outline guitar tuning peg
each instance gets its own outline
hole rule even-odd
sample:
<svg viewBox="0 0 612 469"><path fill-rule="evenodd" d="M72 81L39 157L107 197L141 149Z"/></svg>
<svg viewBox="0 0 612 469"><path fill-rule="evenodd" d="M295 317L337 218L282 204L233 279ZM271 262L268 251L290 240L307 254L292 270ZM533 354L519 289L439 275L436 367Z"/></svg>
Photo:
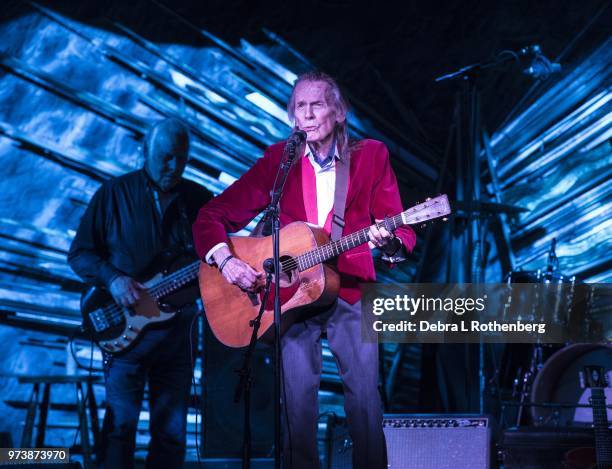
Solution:
<svg viewBox="0 0 612 469"><path fill-rule="evenodd" d="M449 218L445 217L443 218L442 219L443 223L444 222L448 221L448 219Z"/></svg>
<svg viewBox="0 0 612 469"><path fill-rule="evenodd" d="M431 197L428 197L424 200L427 201L431 200Z"/></svg>
<svg viewBox="0 0 612 469"><path fill-rule="evenodd" d="M425 228L427 225L427 223L423 223L422 225L421 223L421 228Z"/></svg>

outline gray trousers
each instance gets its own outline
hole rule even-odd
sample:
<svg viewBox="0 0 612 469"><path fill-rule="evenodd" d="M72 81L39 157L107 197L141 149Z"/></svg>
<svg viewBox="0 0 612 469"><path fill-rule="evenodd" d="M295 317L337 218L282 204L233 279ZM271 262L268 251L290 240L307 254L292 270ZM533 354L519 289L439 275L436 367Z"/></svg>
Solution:
<svg viewBox="0 0 612 469"><path fill-rule="evenodd" d="M292 325L282 338L284 401L283 419L289 418L284 427L283 461L285 469L311 469L320 467L317 444L318 408L318 392L322 367L321 334L326 331L330 348L336 360L343 385L345 401L344 405L351 438L353 442L353 468L386 468L386 448L382 424L382 412L380 395L378 389L378 347L376 343L364 343L361 338L361 302L351 305L339 298L330 309L309 319Z"/></svg>

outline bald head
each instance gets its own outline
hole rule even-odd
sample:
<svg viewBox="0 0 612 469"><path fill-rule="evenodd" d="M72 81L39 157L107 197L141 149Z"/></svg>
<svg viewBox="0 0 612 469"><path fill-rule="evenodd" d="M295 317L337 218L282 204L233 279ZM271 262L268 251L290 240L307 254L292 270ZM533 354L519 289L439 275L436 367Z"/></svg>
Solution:
<svg viewBox="0 0 612 469"><path fill-rule="evenodd" d="M165 119L155 124L147 133L144 144L145 169L153 182L163 191L169 191L178 184L186 165L188 157L190 140L188 128L183 123L176 119Z"/></svg>

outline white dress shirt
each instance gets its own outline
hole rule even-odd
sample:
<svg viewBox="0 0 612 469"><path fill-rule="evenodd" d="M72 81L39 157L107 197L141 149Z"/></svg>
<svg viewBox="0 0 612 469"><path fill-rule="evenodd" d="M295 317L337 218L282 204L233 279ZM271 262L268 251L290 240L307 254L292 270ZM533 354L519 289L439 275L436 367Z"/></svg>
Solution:
<svg viewBox="0 0 612 469"><path fill-rule="evenodd" d="M329 164L322 168L316 163L314 154L307 144L304 156L308 159L314 170L316 183L317 198L318 226L323 227L327 219L329 213L333 207L335 192L336 168L336 160L338 157L337 147L334 148L334 157Z"/></svg>
<svg viewBox="0 0 612 469"><path fill-rule="evenodd" d="M334 157L331 162L322 169L315 161L314 155L309 145L306 145L304 156L308 159L314 170L316 183L317 197L318 226L323 227L329 213L333 207L335 191L336 160L338 157L338 150L336 145L334 148ZM221 247L227 246L227 243L221 242L212 247L205 255L205 259L207 263L212 264L212 256L215 251Z"/></svg>

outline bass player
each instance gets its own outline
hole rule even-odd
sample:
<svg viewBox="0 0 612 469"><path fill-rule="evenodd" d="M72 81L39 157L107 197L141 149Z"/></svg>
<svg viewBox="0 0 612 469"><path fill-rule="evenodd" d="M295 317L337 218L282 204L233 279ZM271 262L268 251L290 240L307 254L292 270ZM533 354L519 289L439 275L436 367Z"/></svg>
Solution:
<svg viewBox="0 0 612 469"><path fill-rule="evenodd" d="M202 187L181 177L187 164L190 139L187 127L176 119L165 119L152 127L145 136L143 151L145 160L144 167L104 183L95 194L82 218L68 256L69 265L87 284L107 288L117 304L127 307L135 305L143 296L144 287L138 280L162 254L175 255L181 254L196 260L190 228L200 206L212 198L212 194ZM135 438L145 385L148 381L151 439L146 464L147 468L181 467L185 458L186 426L192 371L192 361L197 345L196 328L191 327L197 309L192 305L183 308L173 320L144 331L132 348L118 355L104 354L104 370L107 406L98 456L99 467L117 469L134 467Z"/></svg>

